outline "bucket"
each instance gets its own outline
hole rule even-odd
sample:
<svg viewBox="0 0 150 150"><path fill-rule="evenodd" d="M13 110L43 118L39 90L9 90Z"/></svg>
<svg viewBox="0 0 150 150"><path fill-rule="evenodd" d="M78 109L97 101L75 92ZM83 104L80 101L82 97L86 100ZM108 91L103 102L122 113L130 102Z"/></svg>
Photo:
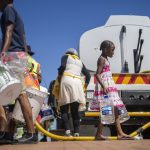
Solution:
<svg viewBox="0 0 150 150"><path fill-rule="evenodd" d="M1 62L0 60L0 105L5 105L9 104L15 100L19 95L21 93L22 87L21 81L14 77L13 76L13 75L9 70L6 65L5 67Z"/></svg>
<svg viewBox="0 0 150 150"><path fill-rule="evenodd" d="M39 113L43 103L48 94L47 92L44 92L40 90L37 90L33 88L28 88L26 91L28 98L32 108L32 112L33 122L35 121L37 116L38 116ZM12 116L13 118L22 122L25 122L22 112L19 102L17 101L14 108Z"/></svg>
<svg viewBox="0 0 150 150"><path fill-rule="evenodd" d="M51 107L46 104L43 104L43 105L40 111L38 116L37 121L41 123L47 120L55 119L54 118L54 113Z"/></svg>
<svg viewBox="0 0 150 150"><path fill-rule="evenodd" d="M22 86L23 86L23 90L24 90L31 87L35 85L34 80L32 76L29 72L27 68L27 54L24 52L6 52L4 56L1 57L1 60L3 64L7 65L8 69L11 70L17 79L21 80Z"/></svg>

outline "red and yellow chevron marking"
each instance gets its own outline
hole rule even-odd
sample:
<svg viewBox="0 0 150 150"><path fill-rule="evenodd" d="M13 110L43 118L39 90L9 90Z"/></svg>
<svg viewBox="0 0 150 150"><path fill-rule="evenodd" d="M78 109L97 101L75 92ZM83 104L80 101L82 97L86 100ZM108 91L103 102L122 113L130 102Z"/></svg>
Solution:
<svg viewBox="0 0 150 150"><path fill-rule="evenodd" d="M150 84L150 74L146 73L139 74L141 73L137 74L123 74L115 73L114 75L113 73L113 78L115 83L118 84ZM94 76L94 83L96 83L96 79Z"/></svg>
<svg viewBox="0 0 150 150"><path fill-rule="evenodd" d="M116 84L150 84L150 74L113 74L113 78Z"/></svg>

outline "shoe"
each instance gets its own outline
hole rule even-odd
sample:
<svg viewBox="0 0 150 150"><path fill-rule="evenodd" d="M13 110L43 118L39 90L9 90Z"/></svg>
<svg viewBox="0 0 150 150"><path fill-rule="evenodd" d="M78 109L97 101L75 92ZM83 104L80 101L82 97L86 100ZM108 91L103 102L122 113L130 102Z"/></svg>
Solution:
<svg viewBox="0 0 150 150"><path fill-rule="evenodd" d="M65 136L72 137L70 130L66 130L65 132Z"/></svg>
<svg viewBox="0 0 150 150"><path fill-rule="evenodd" d="M3 132L3 137L2 135L2 131L0 134L0 145L7 144L13 144L14 143L13 134L7 132Z"/></svg>
<svg viewBox="0 0 150 150"><path fill-rule="evenodd" d="M118 140L134 140L134 138L133 137L125 136L120 136L122 137L117 137Z"/></svg>
<svg viewBox="0 0 150 150"><path fill-rule="evenodd" d="M34 144L38 143L38 138L36 133L25 133L22 137L16 140L16 144Z"/></svg>
<svg viewBox="0 0 150 150"><path fill-rule="evenodd" d="M47 142L47 141L46 137L44 137L39 141L42 142Z"/></svg>
<svg viewBox="0 0 150 150"><path fill-rule="evenodd" d="M76 137L79 137L79 133L74 133L75 138Z"/></svg>
<svg viewBox="0 0 150 150"><path fill-rule="evenodd" d="M5 132L0 131L0 140L4 138Z"/></svg>

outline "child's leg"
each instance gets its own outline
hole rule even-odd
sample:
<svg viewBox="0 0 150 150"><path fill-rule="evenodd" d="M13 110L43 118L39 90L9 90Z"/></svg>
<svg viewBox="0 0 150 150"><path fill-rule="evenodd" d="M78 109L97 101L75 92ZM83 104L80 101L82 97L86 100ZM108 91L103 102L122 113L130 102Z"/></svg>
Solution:
<svg viewBox="0 0 150 150"><path fill-rule="evenodd" d="M106 137L102 135L103 125L100 120L99 122L99 126L98 124L97 131L95 137L96 140L106 140L107 138Z"/></svg>
<svg viewBox="0 0 150 150"><path fill-rule="evenodd" d="M115 122L117 133L117 135L118 139L127 138L131 138L131 136L124 133L121 126L119 118L118 110L116 106L114 109L115 115Z"/></svg>

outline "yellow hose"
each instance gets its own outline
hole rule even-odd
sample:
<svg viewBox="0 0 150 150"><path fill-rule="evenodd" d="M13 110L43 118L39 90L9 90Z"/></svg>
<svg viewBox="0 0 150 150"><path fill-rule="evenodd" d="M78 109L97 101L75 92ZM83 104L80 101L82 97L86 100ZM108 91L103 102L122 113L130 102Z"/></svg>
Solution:
<svg viewBox="0 0 150 150"><path fill-rule="evenodd" d="M81 137L68 137L64 136L56 135L47 131L46 131L36 120L35 125L39 131L40 131L47 136L52 138L53 139L67 141L88 141L95 140L95 137L89 136L85 137L79 136Z"/></svg>
<svg viewBox="0 0 150 150"><path fill-rule="evenodd" d="M144 117L142 116L146 117L150 117L150 112L128 112L129 116L130 116L134 117L132 116L137 117ZM85 116L88 117L97 117L101 114L98 112L85 112Z"/></svg>
<svg viewBox="0 0 150 150"><path fill-rule="evenodd" d="M40 131L45 135L51 138L56 140L71 141L90 141L95 140L95 137L89 136L72 137L67 137L54 134L47 131L36 121L35 124L36 128ZM130 136L133 137L137 135L138 135L139 131L144 130L145 130L150 127L150 122L148 122L137 130L131 133ZM129 112L129 115L132 116L143 116L150 117L150 112ZM99 116L99 112L85 112L85 116L88 117L95 116ZM117 137L115 136L110 136L109 135L108 140L117 140Z"/></svg>
<svg viewBox="0 0 150 150"><path fill-rule="evenodd" d="M51 138L56 140L69 141L91 141L95 140L95 137L93 136L86 136L72 137L67 137L54 134L47 131L36 121L35 124L36 128L40 131L45 135ZM117 140L117 137L115 136L110 136L106 138L108 138L108 140ZM137 131L135 135L135 133L131 133L134 135L132 137L138 134Z"/></svg>
<svg viewBox="0 0 150 150"><path fill-rule="evenodd" d="M146 70L141 72L139 73L150 73L150 70Z"/></svg>
<svg viewBox="0 0 150 150"><path fill-rule="evenodd" d="M145 130L150 127L150 122L147 123L141 127L137 130L131 133L130 136L134 137L135 136L139 133L138 132Z"/></svg>

